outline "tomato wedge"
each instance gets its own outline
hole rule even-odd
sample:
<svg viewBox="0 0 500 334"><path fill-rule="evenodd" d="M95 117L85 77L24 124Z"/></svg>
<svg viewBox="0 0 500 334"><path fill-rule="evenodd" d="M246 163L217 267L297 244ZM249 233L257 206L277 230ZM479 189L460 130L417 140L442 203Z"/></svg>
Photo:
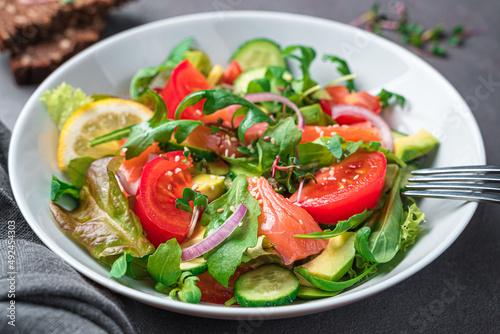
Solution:
<svg viewBox="0 0 500 334"><path fill-rule="evenodd" d="M188 60L184 60L173 70L167 83L160 94L164 100L168 109L168 114L170 119L173 119L175 114L176 108L185 97L190 94L197 91L211 89L204 75ZM204 101L201 101L193 106L187 107L183 112L180 119L192 119L197 120L203 116L202 111Z"/></svg>
<svg viewBox="0 0 500 334"><path fill-rule="evenodd" d="M223 81L228 84L233 84L233 83L238 77L242 72L242 70L237 60L232 60L226 68L223 74Z"/></svg>
<svg viewBox="0 0 500 334"><path fill-rule="evenodd" d="M332 137L337 134L341 137L348 141L357 141L361 140L366 142L373 141L380 141L379 130L373 127L363 125L359 126L353 125L340 125L342 126L337 125L327 126L306 126L301 139L301 143L310 142L315 140L320 137ZM356 123L359 124L365 124L363 123Z"/></svg>
<svg viewBox="0 0 500 334"><path fill-rule="evenodd" d="M294 237L295 234L306 234L321 231L318 225L307 211L298 206L292 204L290 201L274 191L265 177L260 178L248 178L248 188L253 197L258 199L262 213L258 218L259 224L258 235L265 235L269 241L275 245L276 249L280 254L283 260L284 264L291 264L295 261L318 253L325 248L328 243L328 240L300 239Z"/></svg>
<svg viewBox="0 0 500 334"><path fill-rule="evenodd" d="M170 239L176 238L179 243L183 241L189 230L189 226L192 214L175 208L175 200L181 196L184 188L192 186L191 176L189 169L192 165L191 160L187 161L182 151L176 151L174 152L169 152L149 162L145 165L140 184L135 201L135 212L139 218L148 238L156 247Z"/></svg>
<svg viewBox="0 0 500 334"><path fill-rule="evenodd" d="M320 100L319 102L323 111L329 115L331 115L331 107L338 104L346 104L360 106L372 111L376 114L379 114L382 108L378 98L373 96L365 91L353 92L352 93L344 86L331 86L325 88L325 89L331 97L331 100ZM341 116L335 119L340 124L352 124L361 122L365 119L355 116Z"/></svg>
<svg viewBox="0 0 500 334"><path fill-rule="evenodd" d="M238 277L245 272L251 270L251 267L238 267L233 275L230 277L227 288L217 282L215 278L207 272L204 273L198 276L199 280L196 283L197 287L201 290L201 300L207 302L218 304L224 304L228 300L234 296L234 284Z"/></svg>
<svg viewBox="0 0 500 334"><path fill-rule="evenodd" d="M360 213L366 208L374 208L378 203L385 179L386 169L386 160L384 155L379 152L358 151L337 164L322 169L314 175L318 183L312 180L304 186L300 201L300 206L310 213L315 220L321 223L333 224L339 221L349 219L352 215ZM290 197L290 201L297 202L297 192Z"/></svg>

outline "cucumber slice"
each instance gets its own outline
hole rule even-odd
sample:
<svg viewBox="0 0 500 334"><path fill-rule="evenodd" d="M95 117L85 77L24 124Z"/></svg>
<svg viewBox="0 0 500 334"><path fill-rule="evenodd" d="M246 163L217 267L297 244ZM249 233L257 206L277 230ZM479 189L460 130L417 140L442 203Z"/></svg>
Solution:
<svg viewBox="0 0 500 334"><path fill-rule="evenodd" d="M274 65L275 66L286 67L286 62L282 55L280 46L274 42L267 39L258 38L246 42L239 47L232 55L231 60L237 60L242 70L245 71L253 67Z"/></svg>
<svg viewBox="0 0 500 334"><path fill-rule="evenodd" d="M265 66L261 66L252 68L240 74L233 84L235 88L235 92L241 94L245 94L251 81L259 79L265 78L267 71L277 67ZM293 77L291 73L285 70L283 73L282 78L288 81L291 81Z"/></svg>
<svg viewBox="0 0 500 334"><path fill-rule="evenodd" d="M195 276L200 275L207 271L207 264L206 260L202 257L198 257L190 261L181 261L180 266L181 271L185 272L186 271L192 272L190 273Z"/></svg>
<svg viewBox="0 0 500 334"><path fill-rule="evenodd" d="M276 306L284 305L292 302L297 296L299 289L299 280L291 271L275 264L269 264L247 272L239 276L234 286L234 297L239 305L247 307Z"/></svg>

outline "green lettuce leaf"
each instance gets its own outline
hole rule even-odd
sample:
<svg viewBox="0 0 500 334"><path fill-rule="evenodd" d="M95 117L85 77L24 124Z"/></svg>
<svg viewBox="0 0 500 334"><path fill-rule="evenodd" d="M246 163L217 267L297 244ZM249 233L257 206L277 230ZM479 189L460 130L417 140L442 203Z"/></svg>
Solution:
<svg viewBox="0 0 500 334"><path fill-rule="evenodd" d="M145 238L139 219L129 207L128 200L122 192L118 184L114 173L122 163L124 157L109 157L94 161L88 169L80 195L79 203L75 210L69 211L51 201L50 206L52 214L62 229L71 231L73 236L80 243L87 248L92 256L107 264L111 265L117 256L126 252L135 257L141 258L153 252L155 247Z"/></svg>
<svg viewBox="0 0 500 334"><path fill-rule="evenodd" d="M406 251L408 247L414 244L417 236L421 233L422 229L420 225L421 222L425 222L425 215L419 207L414 202L408 209L408 213L406 218L401 227L401 243L400 248L404 251Z"/></svg>
<svg viewBox="0 0 500 334"><path fill-rule="evenodd" d="M92 98L87 96L81 89L75 88L64 82L57 87L51 90L48 90L41 94L40 101L46 105L47 109L49 115L56 124L60 131L66 121L75 111L88 104L93 102Z"/></svg>
<svg viewBox="0 0 500 334"><path fill-rule="evenodd" d="M234 179L229 191L217 199L210 203L201 218L201 224L206 227L205 236L209 235L219 228L232 214L231 207L236 207L240 204L244 204L248 210L241 222L241 226L238 226L235 231L218 246L203 255L208 264L208 272L223 286L227 287L230 276L233 275L236 269L242 262L243 255L248 248L255 247L257 243L258 217L261 213L259 204L251 195L248 190L248 183L245 175L239 175ZM223 212L218 212L220 208Z"/></svg>
<svg viewBox="0 0 500 334"><path fill-rule="evenodd" d="M69 164L67 170L69 178L71 182L75 188L80 189L83 187L85 175L87 170L90 166L92 162L96 160L96 159L89 157L79 157L81 158L72 159Z"/></svg>

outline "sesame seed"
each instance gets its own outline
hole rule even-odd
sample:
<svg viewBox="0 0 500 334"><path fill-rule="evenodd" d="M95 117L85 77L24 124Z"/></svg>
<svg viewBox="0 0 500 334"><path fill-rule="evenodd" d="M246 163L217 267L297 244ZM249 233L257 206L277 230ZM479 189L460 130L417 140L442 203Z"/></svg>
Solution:
<svg viewBox="0 0 500 334"><path fill-rule="evenodd" d="M185 145L184 147L184 151L189 151L189 150Z"/></svg>
<svg viewBox="0 0 500 334"><path fill-rule="evenodd" d="M335 124L333 125L331 126L333 127L339 127L339 124Z"/></svg>
<svg viewBox="0 0 500 334"><path fill-rule="evenodd" d="M318 133L322 132L321 131L321 129L317 126L315 126L315 131Z"/></svg>
<svg viewBox="0 0 500 334"><path fill-rule="evenodd" d="M181 172L182 171L181 168L176 168L174 172L177 174Z"/></svg>
<svg viewBox="0 0 500 334"><path fill-rule="evenodd" d="M355 175L353 178L353 180L355 180L359 178L359 175Z"/></svg>
<svg viewBox="0 0 500 334"><path fill-rule="evenodd" d="M334 172L334 170L332 169L329 170L329 175L332 176L333 176Z"/></svg>
<svg viewBox="0 0 500 334"><path fill-rule="evenodd" d="M277 142L276 141L274 137L273 136L270 140L273 145Z"/></svg>
<svg viewBox="0 0 500 334"><path fill-rule="evenodd" d="M198 187L198 184L194 184L191 189L196 191Z"/></svg>
<svg viewBox="0 0 500 334"><path fill-rule="evenodd" d="M233 212L237 211L236 210L234 206L230 206L230 210Z"/></svg>
<svg viewBox="0 0 500 334"><path fill-rule="evenodd" d="M228 153L229 153L228 149L225 149L224 155L227 157L228 157Z"/></svg>
<svg viewBox="0 0 500 334"><path fill-rule="evenodd" d="M258 200L259 205L262 205L263 204L263 200L261 199Z"/></svg>
<svg viewBox="0 0 500 334"><path fill-rule="evenodd" d="M211 180L212 179L216 179L216 176L214 175L210 175Z"/></svg>
<svg viewBox="0 0 500 334"><path fill-rule="evenodd" d="M233 159L236 157L235 154L236 153L233 153L230 158Z"/></svg>
<svg viewBox="0 0 500 334"><path fill-rule="evenodd" d="M167 174L168 176L172 176L173 175L172 171L168 171Z"/></svg>
<svg viewBox="0 0 500 334"><path fill-rule="evenodd" d="M336 180L334 177L328 177L327 179L331 181ZM326 178L325 179L326 181Z"/></svg>
<svg viewBox="0 0 500 334"><path fill-rule="evenodd" d="M299 218L299 222L302 226L303 222L301 219L300 220Z"/></svg>
<svg viewBox="0 0 500 334"><path fill-rule="evenodd" d="M255 153L256 152L254 148L250 148L249 150L251 153Z"/></svg>
<svg viewBox="0 0 500 334"><path fill-rule="evenodd" d="M215 189L214 185L211 185L210 187L211 191L214 191Z"/></svg>
<svg viewBox="0 0 500 334"><path fill-rule="evenodd" d="M225 176L219 176L218 179L223 179L221 180L225 179Z"/></svg>
<svg viewBox="0 0 500 334"><path fill-rule="evenodd" d="M346 181L346 179L344 178L341 180L344 184Z"/></svg>
<svg viewBox="0 0 500 334"><path fill-rule="evenodd" d="M238 223L238 227L239 225L240 227L243 226L243 221L241 221Z"/></svg>
<svg viewBox="0 0 500 334"><path fill-rule="evenodd" d="M220 208L216 211L219 213L221 213L225 210L221 208Z"/></svg>
<svg viewBox="0 0 500 334"><path fill-rule="evenodd" d="M237 138L233 137L232 136L230 140L233 142L236 142L237 140Z"/></svg>
<svg viewBox="0 0 500 334"><path fill-rule="evenodd" d="M229 136L226 138L226 142L228 145L232 145L232 143Z"/></svg>
<svg viewBox="0 0 500 334"><path fill-rule="evenodd" d="M319 134L320 137L324 137L324 131L321 131Z"/></svg>
<svg viewBox="0 0 500 334"><path fill-rule="evenodd" d="M167 187L168 190L171 191L173 190L173 188L171 184L168 184Z"/></svg>
<svg viewBox="0 0 500 334"><path fill-rule="evenodd" d="M343 189L344 187L344 185L342 184L340 184L339 189Z"/></svg>
<svg viewBox="0 0 500 334"><path fill-rule="evenodd" d="M177 157L176 155L174 161L177 162L179 162L181 158L179 158L181 157L177 155Z"/></svg>

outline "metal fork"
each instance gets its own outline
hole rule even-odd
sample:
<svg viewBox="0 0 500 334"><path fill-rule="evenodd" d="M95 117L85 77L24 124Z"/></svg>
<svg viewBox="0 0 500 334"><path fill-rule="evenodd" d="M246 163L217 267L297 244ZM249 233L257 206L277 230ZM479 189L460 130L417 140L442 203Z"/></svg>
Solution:
<svg viewBox="0 0 500 334"><path fill-rule="evenodd" d="M500 166L490 165L481 165L477 166L468 166L437 168L429 168L412 171L412 174L417 176L408 178L409 184L405 185L406 190L402 193L407 196L418 197L425 197L462 200L493 203L500 204Z"/></svg>

